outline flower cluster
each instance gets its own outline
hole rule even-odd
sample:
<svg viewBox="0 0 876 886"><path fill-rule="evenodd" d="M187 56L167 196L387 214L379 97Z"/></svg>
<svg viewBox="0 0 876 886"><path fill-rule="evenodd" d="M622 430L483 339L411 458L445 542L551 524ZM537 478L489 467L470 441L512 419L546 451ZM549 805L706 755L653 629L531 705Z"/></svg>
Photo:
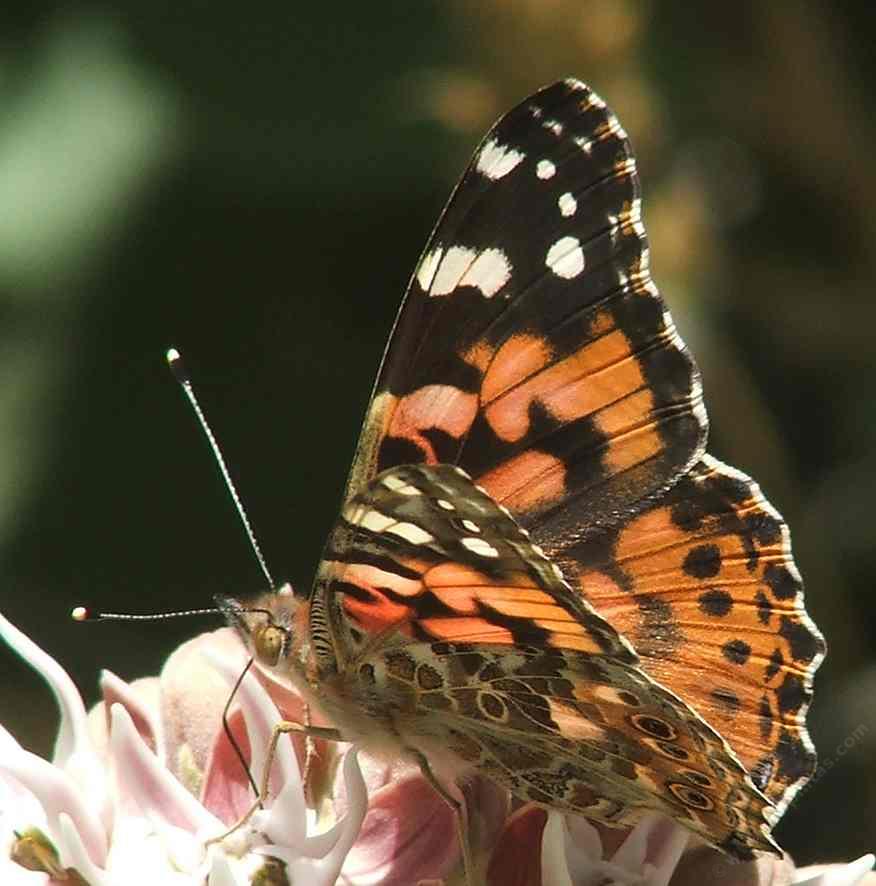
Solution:
<svg viewBox="0 0 876 886"><path fill-rule="evenodd" d="M309 886L402 886L464 882L454 816L414 766L377 760L351 747L283 735L271 762L266 757L274 725L281 719L302 722L306 715L299 697L264 674L247 674L240 684L227 726L257 784L270 762L270 793L247 819L254 795L247 772L222 725L222 711L246 660L236 637L226 628L200 636L178 648L159 676L128 684L106 671L100 679L103 701L87 713L78 690L60 665L1 616L0 636L47 680L62 713L53 759L48 762L27 751L0 726L0 882L10 886L65 883L69 886L202 886L276 886L305 883ZM632 831L610 830L528 805L514 809L504 791L476 778L464 786L471 837L477 850L478 876L490 886L595 886L609 883L648 886L698 884L719 878L723 884L841 886L871 882L872 855L848 865L796 871L788 859L737 864L689 838L687 831L665 818L647 815Z"/></svg>

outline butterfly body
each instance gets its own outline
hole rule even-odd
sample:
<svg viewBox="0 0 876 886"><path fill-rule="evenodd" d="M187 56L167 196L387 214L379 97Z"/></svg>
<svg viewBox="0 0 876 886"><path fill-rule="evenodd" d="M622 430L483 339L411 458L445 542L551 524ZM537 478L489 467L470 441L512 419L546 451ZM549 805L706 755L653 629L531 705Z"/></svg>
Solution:
<svg viewBox="0 0 876 886"><path fill-rule="evenodd" d="M406 756L454 775L485 774L520 798L615 825L629 825L648 810L663 812L737 858L775 849L769 830L815 765L805 725L813 674L825 652L823 641L806 614L785 524L749 478L705 455L707 422L698 372L650 278L635 163L626 136L608 108L583 84L564 80L532 96L497 122L476 152L417 265L379 374L341 509L307 602L279 595L261 607L226 607L259 662L293 682L344 736L378 753Z"/></svg>

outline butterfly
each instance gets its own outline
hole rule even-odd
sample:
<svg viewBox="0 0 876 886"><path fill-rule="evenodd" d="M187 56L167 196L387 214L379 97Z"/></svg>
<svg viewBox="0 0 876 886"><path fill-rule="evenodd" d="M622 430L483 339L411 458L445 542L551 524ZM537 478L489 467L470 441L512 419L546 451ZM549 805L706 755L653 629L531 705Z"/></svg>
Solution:
<svg viewBox="0 0 876 886"><path fill-rule="evenodd" d="M825 644L806 611L785 523L750 478L706 454L707 421L699 373L652 281L635 158L618 119L588 86L568 79L539 90L500 119L480 143L417 264L380 368L341 508L308 597L274 594L254 607L227 599L220 604L260 664L289 679L345 738L373 751L414 759L440 791L442 775L484 774L520 799L615 826L629 826L648 810L664 813L735 858L777 849L770 830L816 765L804 718Z"/></svg>

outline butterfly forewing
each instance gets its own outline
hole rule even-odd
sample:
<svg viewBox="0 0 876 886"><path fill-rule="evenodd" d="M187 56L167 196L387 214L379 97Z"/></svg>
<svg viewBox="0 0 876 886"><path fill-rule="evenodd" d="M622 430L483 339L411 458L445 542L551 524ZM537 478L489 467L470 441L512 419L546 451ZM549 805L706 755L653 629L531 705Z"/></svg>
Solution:
<svg viewBox="0 0 876 886"><path fill-rule="evenodd" d="M509 514L454 465L412 465L386 470L347 503L328 543L314 592L317 610L332 613L337 630L352 631L343 647L350 650L390 631L418 640L450 639L470 643L527 644L609 654L621 661L634 662L636 657L628 643L565 583L557 567L546 558Z"/></svg>
<svg viewBox="0 0 876 886"><path fill-rule="evenodd" d="M414 273L380 372L351 475L350 494L383 469L404 463L453 463L462 467L528 527L543 526L542 535L579 534L616 521L668 486L695 460L705 446L706 420L697 373L651 280L635 163L626 135L604 103L582 83L564 80L535 94L501 119L483 141L451 199Z"/></svg>

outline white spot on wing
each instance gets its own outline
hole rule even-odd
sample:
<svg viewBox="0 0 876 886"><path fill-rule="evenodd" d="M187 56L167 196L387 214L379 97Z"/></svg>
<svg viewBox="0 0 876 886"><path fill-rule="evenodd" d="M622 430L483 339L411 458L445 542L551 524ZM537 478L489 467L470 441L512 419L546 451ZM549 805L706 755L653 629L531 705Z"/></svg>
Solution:
<svg viewBox="0 0 876 886"><path fill-rule="evenodd" d="M422 491L416 487L396 476L392 475L388 475L381 480L382 484L389 489L400 494L408 496L413 496L422 495Z"/></svg>
<svg viewBox="0 0 876 886"><path fill-rule="evenodd" d="M512 269L507 257L500 249L492 248L486 249L479 253L468 247L454 246L447 249L439 266L433 273L433 279L429 293L431 297L448 295L458 287L464 285L477 287L485 297L489 298L496 294L510 278Z"/></svg>
<svg viewBox="0 0 876 886"><path fill-rule="evenodd" d="M428 292L432 284L443 254L443 247L436 247L424 256L418 268L416 275L417 280L421 288L424 292Z"/></svg>
<svg viewBox="0 0 876 886"><path fill-rule="evenodd" d="M500 249L492 248L483 251L477 256L460 281L460 285L471 285L479 289L485 297L490 298L500 290L511 277L511 266L505 255Z"/></svg>
<svg viewBox="0 0 876 886"><path fill-rule="evenodd" d="M498 550L481 538L465 538L460 541L464 547L476 554L486 557L495 558L499 556Z"/></svg>
<svg viewBox="0 0 876 886"><path fill-rule="evenodd" d="M537 163L536 171L537 177L544 180L552 178L556 172L556 166L551 160L543 159Z"/></svg>
<svg viewBox="0 0 876 886"><path fill-rule="evenodd" d="M699 376L695 375L692 380L691 389L692 410L695 417L702 428L707 428L709 423L708 420L708 415L705 407L701 382Z"/></svg>
<svg viewBox="0 0 876 886"><path fill-rule="evenodd" d="M430 291L430 296L440 296L449 294L456 288L461 278L467 271L478 255L473 249L458 246L454 246L447 249L435 273Z"/></svg>
<svg viewBox="0 0 876 886"><path fill-rule="evenodd" d="M471 532L479 534L481 531L480 527L473 521L466 519L462 519L462 525Z"/></svg>
<svg viewBox="0 0 876 886"><path fill-rule="evenodd" d="M507 146L501 145L494 139L490 139L483 147L479 153L475 168L479 172L491 179L496 180L501 178L510 172L523 160L525 155L521 152Z"/></svg>
<svg viewBox="0 0 876 886"><path fill-rule="evenodd" d="M357 519L348 518L352 522L357 524L364 528L374 532L381 532L385 531L395 523L395 518L390 517L376 510L372 509L364 513L356 515Z"/></svg>
<svg viewBox="0 0 876 886"><path fill-rule="evenodd" d="M400 537L412 544L424 544L434 540L433 536L415 524L407 522L399 522L385 530L389 533Z"/></svg>
<svg viewBox="0 0 876 886"><path fill-rule="evenodd" d="M577 202L574 196L569 192L564 192L558 199L558 205L561 213L564 217L568 217L574 214L577 209Z"/></svg>
<svg viewBox="0 0 876 886"><path fill-rule="evenodd" d="M571 279L577 276L584 270L585 264L584 254L580 246L580 242L576 237L565 236L553 244L548 251L546 258L546 263L553 273L565 279Z"/></svg>
<svg viewBox="0 0 876 886"><path fill-rule="evenodd" d="M454 505L450 501L443 499L437 499L436 502L438 506L445 510L450 511L455 511L456 509Z"/></svg>

